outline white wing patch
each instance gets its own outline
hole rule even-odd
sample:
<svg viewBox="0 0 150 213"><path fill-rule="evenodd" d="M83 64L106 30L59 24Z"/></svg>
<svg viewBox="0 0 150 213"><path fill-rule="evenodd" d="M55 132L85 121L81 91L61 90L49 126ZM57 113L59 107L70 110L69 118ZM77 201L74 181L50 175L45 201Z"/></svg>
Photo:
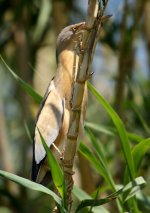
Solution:
<svg viewBox="0 0 150 213"><path fill-rule="evenodd" d="M49 91L50 91L47 97L44 105L41 111L36 125L35 132L35 139L34 137L35 145L35 160L38 165L44 158L46 154L45 150L42 144L40 136L38 130L38 128L45 141L49 148L56 139L58 135L62 125L64 110L64 101L59 95L53 84L52 88L50 85Z"/></svg>

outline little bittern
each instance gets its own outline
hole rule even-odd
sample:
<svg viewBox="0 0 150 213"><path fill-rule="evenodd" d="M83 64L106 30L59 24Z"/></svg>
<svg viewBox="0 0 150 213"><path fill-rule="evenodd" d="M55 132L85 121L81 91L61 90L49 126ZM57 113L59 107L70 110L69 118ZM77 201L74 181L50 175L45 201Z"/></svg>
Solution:
<svg viewBox="0 0 150 213"><path fill-rule="evenodd" d="M71 104L72 86L77 73L77 67L79 60L79 52L76 48L76 45L80 43L79 38L84 29L85 24L86 23L82 22L77 24L68 26L62 30L58 37L56 47L57 67L57 71L55 77L51 81L49 85L41 105L36 121L34 138L33 151L32 179L34 181L44 184L46 184L46 182L50 182L50 172L49 168L47 164L46 153L41 141L39 133L40 132L49 148L51 149L57 159L59 160L60 155L58 150L62 150L66 139L69 126L70 112L71 108ZM81 114L80 124L80 128L82 128L84 114L86 102L86 93L83 99Z"/></svg>

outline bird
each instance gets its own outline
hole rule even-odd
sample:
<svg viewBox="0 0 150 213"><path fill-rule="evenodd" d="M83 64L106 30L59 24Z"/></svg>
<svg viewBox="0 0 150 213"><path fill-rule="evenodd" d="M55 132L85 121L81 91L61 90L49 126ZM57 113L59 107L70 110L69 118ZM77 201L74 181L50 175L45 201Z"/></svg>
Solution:
<svg viewBox="0 0 150 213"><path fill-rule="evenodd" d="M65 141L67 137L67 131L68 133L70 114L71 106L72 86L77 74L77 67L79 60L79 52L76 47L80 42L80 36L83 31L85 26L85 21L65 27L58 36L56 43L56 54L57 68L56 73L49 85L45 94L39 110L37 116L35 123L35 127L33 141L33 150L32 173L32 181L40 183L46 186L51 180L51 174L49 166L48 166L46 153L42 143L40 133L44 139L47 145L54 155L60 162L60 156L62 149L63 151ZM84 120L87 100L87 91L85 88L81 110L80 123L80 129L82 129Z"/></svg>

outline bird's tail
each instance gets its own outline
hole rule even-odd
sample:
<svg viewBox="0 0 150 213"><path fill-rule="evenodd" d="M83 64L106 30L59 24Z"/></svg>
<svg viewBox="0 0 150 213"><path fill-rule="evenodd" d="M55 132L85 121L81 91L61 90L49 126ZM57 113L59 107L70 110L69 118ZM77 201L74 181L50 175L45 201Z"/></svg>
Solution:
<svg viewBox="0 0 150 213"><path fill-rule="evenodd" d="M40 164L36 164L35 160L33 158L32 167L32 173L31 177L32 181L36 182L39 171L40 167Z"/></svg>

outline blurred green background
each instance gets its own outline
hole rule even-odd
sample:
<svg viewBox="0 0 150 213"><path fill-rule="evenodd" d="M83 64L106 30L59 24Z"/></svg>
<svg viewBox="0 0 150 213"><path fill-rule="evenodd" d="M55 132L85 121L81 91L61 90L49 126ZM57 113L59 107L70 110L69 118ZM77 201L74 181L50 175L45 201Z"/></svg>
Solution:
<svg viewBox="0 0 150 213"><path fill-rule="evenodd" d="M100 37L99 42L96 48L92 69L94 73L91 80L92 83L104 96L115 109L122 119L128 131L135 133L140 137L147 138L150 134L150 25L150 0L109 0L106 13L114 15L108 21L104 22ZM86 20L87 0L12 0L8 1L4 0L0 0L0 53L6 62L23 80L31 85L39 94L43 96L48 85L56 70L55 46L56 40L58 34L64 26ZM8 171L30 179L32 156L32 146L27 133L27 125L32 135L33 135L35 117L39 106L23 91L0 60L0 169ZM51 212L48 204L52 201L44 195L30 191L6 180L0 179L0 213L36 212L41 213ZM121 183L123 178L122 172L124 163L122 159L118 138L101 132L95 132L96 137L101 140L106 151L109 164L116 183ZM76 160L75 171L76 169L75 183L82 187L86 192L91 193L99 184L103 185L103 179L93 171L91 167L81 155L78 156L80 160ZM112 126L110 119L104 110L98 104L89 93L89 101L86 121L97 124L102 128L109 131ZM149 182L144 190L145 195L150 197L150 152L147 152L142 162L142 166L139 173ZM84 170L86 164L87 170Z"/></svg>

